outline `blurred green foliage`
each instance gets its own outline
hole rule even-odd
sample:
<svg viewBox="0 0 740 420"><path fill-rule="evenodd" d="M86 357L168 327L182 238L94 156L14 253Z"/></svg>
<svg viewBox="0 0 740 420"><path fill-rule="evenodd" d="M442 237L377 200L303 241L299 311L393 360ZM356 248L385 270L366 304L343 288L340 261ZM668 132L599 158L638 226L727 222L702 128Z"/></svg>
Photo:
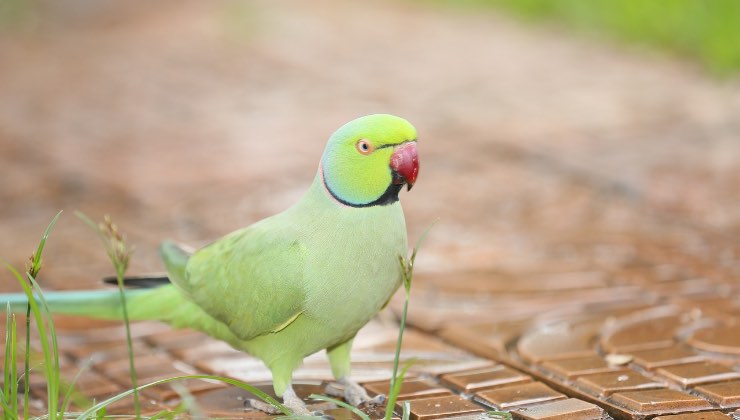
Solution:
<svg viewBox="0 0 740 420"><path fill-rule="evenodd" d="M672 52L698 59L714 73L724 76L740 73L740 0L444 0L448 3L456 5L496 7L509 11L525 19L537 22L560 22L583 32L606 36L634 43L656 46Z"/></svg>
<svg viewBox="0 0 740 420"><path fill-rule="evenodd" d="M0 29L18 29L28 22L33 12L34 5L35 1L31 0L0 0Z"/></svg>

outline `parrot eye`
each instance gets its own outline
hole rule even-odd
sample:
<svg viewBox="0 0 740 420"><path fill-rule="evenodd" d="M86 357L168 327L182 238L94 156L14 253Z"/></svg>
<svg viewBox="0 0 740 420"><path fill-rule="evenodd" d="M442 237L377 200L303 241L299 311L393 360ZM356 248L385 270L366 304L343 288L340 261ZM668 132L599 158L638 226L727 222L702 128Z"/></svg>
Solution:
<svg viewBox="0 0 740 420"><path fill-rule="evenodd" d="M356 143L356 147L359 152L364 155L368 155L374 151L374 147L366 140L362 139Z"/></svg>

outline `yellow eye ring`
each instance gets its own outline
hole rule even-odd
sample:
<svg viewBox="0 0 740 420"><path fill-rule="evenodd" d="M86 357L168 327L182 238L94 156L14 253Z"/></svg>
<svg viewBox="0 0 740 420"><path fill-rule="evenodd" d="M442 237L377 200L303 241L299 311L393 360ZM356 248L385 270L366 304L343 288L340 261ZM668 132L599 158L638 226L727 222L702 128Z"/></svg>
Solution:
<svg viewBox="0 0 740 420"><path fill-rule="evenodd" d="M371 153L375 150L372 144L368 141L364 139L360 139L356 144L356 148L358 152L364 155L367 155Z"/></svg>

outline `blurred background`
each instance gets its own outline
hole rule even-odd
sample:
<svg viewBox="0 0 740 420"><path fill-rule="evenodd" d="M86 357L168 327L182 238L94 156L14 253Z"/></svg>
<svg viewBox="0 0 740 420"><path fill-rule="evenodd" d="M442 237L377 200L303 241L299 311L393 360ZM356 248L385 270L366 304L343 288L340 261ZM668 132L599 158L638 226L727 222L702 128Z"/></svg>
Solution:
<svg viewBox="0 0 740 420"><path fill-rule="evenodd" d="M614 266L654 245L737 265L736 245L740 226L740 4L736 1L548 0L384 1L160 1L156 2L3 0L0 4L0 256L21 269L55 212L65 210L50 239L41 278L47 288L97 287L100 276L112 273L95 235L72 214L77 209L98 220L109 213L136 247L130 274L162 270L155 247L165 237L196 246L283 209L298 199L312 181L326 139L341 124L363 114L381 112L402 115L418 127L422 170L416 188L402 196L412 242L431 222L438 220L419 260L419 270L445 272L468 270L528 271L556 267ZM18 289L3 273L0 291Z"/></svg>

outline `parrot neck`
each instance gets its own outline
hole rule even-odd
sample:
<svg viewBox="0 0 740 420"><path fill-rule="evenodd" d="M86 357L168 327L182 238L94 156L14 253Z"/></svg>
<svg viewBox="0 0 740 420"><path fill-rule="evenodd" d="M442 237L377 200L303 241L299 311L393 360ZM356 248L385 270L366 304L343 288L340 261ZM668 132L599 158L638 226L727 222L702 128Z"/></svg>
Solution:
<svg viewBox="0 0 740 420"><path fill-rule="evenodd" d="M321 188L330 199L337 203L348 207L359 208L390 205L400 201L398 196L403 186L402 184L396 184L390 183L384 193L374 200L366 203L355 203L344 199L331 189L331 187L327 184L323 168L320 166L314 182L315 185L319 183Z"/></svg>

